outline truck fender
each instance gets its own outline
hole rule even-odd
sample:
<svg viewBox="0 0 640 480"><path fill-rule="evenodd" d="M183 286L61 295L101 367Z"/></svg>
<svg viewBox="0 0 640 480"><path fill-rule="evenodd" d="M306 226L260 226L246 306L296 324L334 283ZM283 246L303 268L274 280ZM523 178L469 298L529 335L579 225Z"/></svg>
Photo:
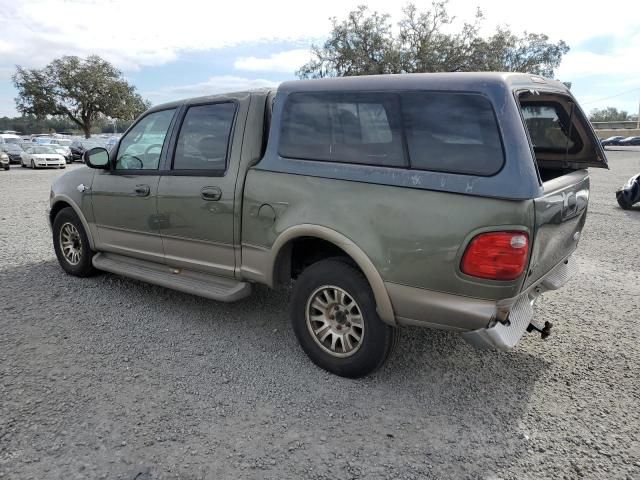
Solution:
<svg viewBox="0 0 640 480"><path fill-rule="evenodd" d="M82 224L88 238L91 249L95 251L95 244L92 232L86 219L76 202L66 195L64 194L56 194L51 203L51 208L50 212L56 210L56 205L61 202L66 204L71 207L79 218ZM50 226L52 227L54 219L49 215Z"/></svg>
<svg viewBox="0 0 640 480"><path fill-rule="evenodd" d="M323 226L310 224L304 224L291 227L282 232L275 241L271 250L270 264L266 271L269 275L267 282L270 287L274 285L276 262L281 251L290 241L302 237L313 237L330 242L345 251L358 266L364 274L370 285L376 302L378 314L383 321L393 326L397 325L391 301L383 280L379 272L366 254L353 242L345 236L329 228Z"/></svg>

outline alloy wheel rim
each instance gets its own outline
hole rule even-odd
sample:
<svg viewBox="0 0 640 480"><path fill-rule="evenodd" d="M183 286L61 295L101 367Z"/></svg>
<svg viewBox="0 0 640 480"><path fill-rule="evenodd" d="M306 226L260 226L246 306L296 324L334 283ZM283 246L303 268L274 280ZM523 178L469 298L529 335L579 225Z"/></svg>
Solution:
<svg viewBox="0 0 640 480"><path fill-rule="evenodd" d="M60 228L60 245L63 256L68 263L72 265L76 265L81 261L82 255L82 241L78 229L71 223L67 222Z"/></svg>
<svg viewBox="0 0 640 480"><path fill-rule="evenodd" d="M318 288L310 295L305 310L307 327L316 344L332 356L342 358L348 357L356 353L360 348L364 338L365 328L362 311L356 301L349 293L337 286L326 285Z"/></svg>

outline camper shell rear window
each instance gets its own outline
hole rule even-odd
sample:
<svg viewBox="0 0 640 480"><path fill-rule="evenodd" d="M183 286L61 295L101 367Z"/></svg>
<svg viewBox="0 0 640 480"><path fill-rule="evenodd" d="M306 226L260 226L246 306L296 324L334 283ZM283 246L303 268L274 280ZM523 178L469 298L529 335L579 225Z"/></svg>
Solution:
<svg viewBox="0 0 640 480"><path fill-rule="evenodd" d="M504 154L498 124L490 101L482 95L472 93L411 91L407 92L332 92L294 93L288 96L283 113L279 149L279 156L293 159L355 164L487 176L495 175L504 165Z"/></svg>

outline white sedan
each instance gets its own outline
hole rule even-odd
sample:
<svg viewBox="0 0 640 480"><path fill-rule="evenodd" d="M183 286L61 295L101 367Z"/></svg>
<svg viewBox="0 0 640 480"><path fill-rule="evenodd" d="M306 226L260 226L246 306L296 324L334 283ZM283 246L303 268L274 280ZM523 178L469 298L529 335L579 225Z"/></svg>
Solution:
<svg viewBox="0 0 640 480"><path fill-rule="evenodd" d="M24 168L28 166L32 168L47 167L51 167L66 168L66 163L65 158L57 152L53 146L45 145L35 145L28 148L20 154L21 158L21 166Z"/></svg>

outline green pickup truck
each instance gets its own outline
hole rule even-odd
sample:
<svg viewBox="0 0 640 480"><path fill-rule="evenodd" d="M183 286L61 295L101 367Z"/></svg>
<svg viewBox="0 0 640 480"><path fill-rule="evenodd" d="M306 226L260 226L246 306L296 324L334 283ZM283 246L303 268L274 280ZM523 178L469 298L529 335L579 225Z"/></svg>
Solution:
<svg viewBox="0 0 640 480"><path fill-rule="evenodd" d="M154 106L137 120L110 152L98 147L84 153L86 166L59 177L52 186L49 215L57 257L64 271L80 277L106 271L220 301L237 301L249 295L254 282L278 289L293 284L290 306L291 323L302 348L317 365L340 376L361 377L381 366L393 348L398 327L410 325L454 330L475 346L508 350L529 330L548 335L550 327L535 320L533 306L538 295L565 284L575 269L573 258L586 217L589 194L589 167L607 167L605 154L582 110L563 84L534 75L506 73L444 73L337 78L286 82L278 88L223 94Z"/></svg>

